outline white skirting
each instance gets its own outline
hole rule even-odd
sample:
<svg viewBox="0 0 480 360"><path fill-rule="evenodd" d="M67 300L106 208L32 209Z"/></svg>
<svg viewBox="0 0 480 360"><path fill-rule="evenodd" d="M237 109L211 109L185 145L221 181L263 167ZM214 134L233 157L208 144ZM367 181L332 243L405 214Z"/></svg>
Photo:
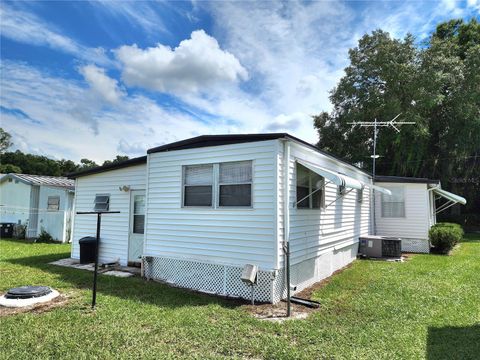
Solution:
<svg viewBox="0 0 480 360"><path fill-rule="evenodd" d="M429 240L425 239L414 239L402 238L401 241L402 241L401 248L402 252L421 253L429 253L430 251L430 245Z"/></svg>
<svg viewBox="0 0 480 360"><path fill-rule="evenodd" d="M162 281L180 287L217 295L233 297L238 297L249 300L251 299L251 289L239 279L243 268L240 267L220 264L208 263L193 260L146 256L143 257L144 275L147 278ZM298 292L329 276L335 271L347 265L355 259L357 254L358 244L354 244L338 250L333 249L315 258L306 260L291 266L291 284L297 288L292 293ZM258 274L258 283L255 287L254 295L255 301L275 303L286 297L285 278L284 269L266 271L261 269Z"/></svg>

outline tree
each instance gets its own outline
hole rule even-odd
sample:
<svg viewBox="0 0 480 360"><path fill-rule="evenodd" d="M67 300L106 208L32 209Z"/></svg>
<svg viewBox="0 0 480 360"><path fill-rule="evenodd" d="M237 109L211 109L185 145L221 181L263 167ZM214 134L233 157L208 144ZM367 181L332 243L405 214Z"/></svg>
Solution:
<svg viewBox="0 0 480 360"><path fill-rule="evenodd" d="M14 144L10 141L11 139L11 135L2 128L0 128L0 154L3 154L9 147L13 145Z"/></svg>
<svg viewBox="0 0 480 360"><path fill-rule="evenodd" d="M22 169L17 166L10 164L1 164L0 167L0 172L1 174L18 173L22 173Z"/></svg>
<svg viewBox="0 0 480 360"><path fill-rule="evenodd" d="M401 40L391 38L388 33L378 30L361 38L357 47L349 51L350 64L345 70L345 75L331 93L330 99L333 104L333 111L329 113L324 112L314 117L314 125L319 135L319 148L330 151L371 171L372 138L373 128L353 128L348 122L358 121L389 120L401 112L401 120L414 121L415 125L402 127L400 134L389 128L381 128L377 144L377 153L383 157L377 160L377 174L428 177L441 179L443 187L469 194L470 211L474 211L475 196L479 197L480 157L480 24L473 18L468 24L461 20L454 20L440 24L428 40L420 46L415 45L414 39L410 34ZM469 183L469 179L477 179L477 183Z"/></svg>
<svg viewBox="0 0 480 360"><path fill-rule="evenodd" d="M98 163L97 165L94 161L84 158L80 160L80 170L86 170L94 167L98 167Z"/></svg>
<svg viewBox="0 0 480 360"><path fill-rule="evenodd" d="M127 156L117 155L115 159L112 160L108 160L104 161L103 166L111 164L113 164L125 161L129 159L129 157Z"/></svg>

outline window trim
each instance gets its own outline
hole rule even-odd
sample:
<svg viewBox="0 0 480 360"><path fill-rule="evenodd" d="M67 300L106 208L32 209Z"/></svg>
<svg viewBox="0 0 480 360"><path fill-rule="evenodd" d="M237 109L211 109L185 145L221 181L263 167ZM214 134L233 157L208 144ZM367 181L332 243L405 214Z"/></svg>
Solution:
<svg viewBox="0 0 480 360"><path fill-rule="evenodd" d="M254 209L254 179L255 159L241 159L239 160L227 161L212 163L181 164L182 171L181 178L181 200L180 208L192 209L235 210L250 210ZM251 184L250 202L250 206L219 206L220 196L220 184L219 180L220 176L220 164L225 163L245 162L247 161L251 163L252 175L252 179L250 183L241 183L243 184ZM187 166L194 166L197 165L213 165L212 197L212 205L208 206L194 205L185 205L185 170ZM222 184L223 185L240 185L240 183L236 184Z"/></svg>
<svg viewBox="0 0 480 360"><path fill-rule="evenodd" d="M47 196L47 211L52 212L56 212L60 211L60 196L58 195ZM50 199L58 199L57 209L50 209Z"/></svg>
<svg viewBox="0 0 480 360"><path fill-rule="evenodd" d="M217 195L216 204L217 208L229 208L227 209L236 208L242 209L249 208L253 208L253 187L254 167L253 160L238 160L236 161L231 161L218 163L216 164L218 169L217 177L216 190ZM243 206L239 205L232 206L220 205L220 185L250 185L250 205ZM220 164L231 163L238 163L240 162L250 162L251 172L251 178L250 182L226 183L220 183Z"/></svg>
<svg viewBox="0 0 480 360"><path fill-rule="evenodd" d="M188 164L182 165L182 175L181 182L182 186L181 207L184 208L200 208L198 209L212 208L214 207L215 193L214 189L215 183L215 164L211 163L202 163L200 164ZM211 185L205 184L207 185L186 185L185 182L185 176L186 172L185 171L187 166L198 166L201 165L212 165L212 183ZM212 194L211 205L185 205L185 187L187 186L212 186Z"/></svg>
<svg viewBox="0 0 480 360"><path fill-rule="evenodd" d="M383 218L390 219L388 218L395 219L402 219L406 218L406 212L407 214L406 207L406 194L405 187L403 186L397 186L393 187L389 187L387 188L391 191L402 190L403 196L403 202L398 202L391 201L385 202L384 199L385 197L390 196L382 193L382 195L380 199L381 205L381 217ZM403 215L401 216L385 216L384 213L384 203L403 203Z"/></svg>

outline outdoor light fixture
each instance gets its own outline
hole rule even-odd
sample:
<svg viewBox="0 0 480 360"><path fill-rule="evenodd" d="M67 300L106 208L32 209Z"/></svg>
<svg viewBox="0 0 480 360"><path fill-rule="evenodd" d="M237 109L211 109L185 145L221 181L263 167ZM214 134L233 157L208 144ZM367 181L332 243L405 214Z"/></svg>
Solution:
<svg viewBox="0 0 480 360"><path fill-rule="evenodd" d="M130 191L130 186L126 185L122 185L124 186L119 186L119 190L121 191L128 192Z"/></svg>

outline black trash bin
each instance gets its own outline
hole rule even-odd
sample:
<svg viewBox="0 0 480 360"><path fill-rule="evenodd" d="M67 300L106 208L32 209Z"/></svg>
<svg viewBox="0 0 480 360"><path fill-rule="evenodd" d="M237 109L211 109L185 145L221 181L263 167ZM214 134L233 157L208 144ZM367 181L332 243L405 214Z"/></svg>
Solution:
<svg viewBox="0 0 480 360"><path fill-rule="evenodd" d="M96 250L97 242L95 237L84 237L79 240L80 252L80 263L83 264L91 263L95 262L95 254Z"/></svg>
<svg viewBox="0 0 480 360"><path fill-rule="evenodd" d="M0 223L0 238L13 238L13 235L15 223Z"/></svg>

